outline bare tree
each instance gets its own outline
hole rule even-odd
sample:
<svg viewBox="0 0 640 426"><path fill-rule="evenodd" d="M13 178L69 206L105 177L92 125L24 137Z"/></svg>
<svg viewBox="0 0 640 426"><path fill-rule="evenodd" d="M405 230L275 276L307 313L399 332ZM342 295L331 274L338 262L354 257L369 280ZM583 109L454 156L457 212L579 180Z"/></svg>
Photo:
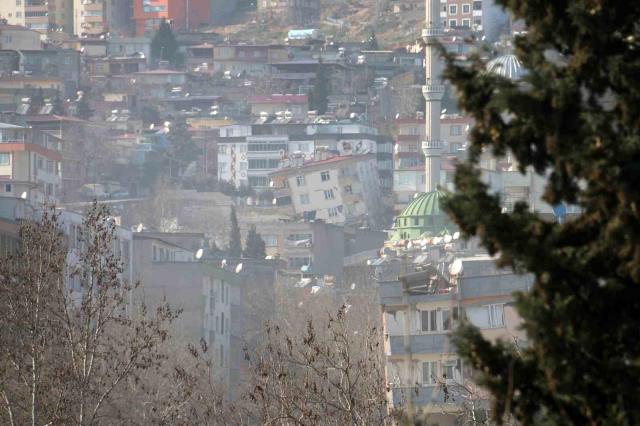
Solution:
<svg viewBox="0 0 640 426"><path fill-rule="evenodd" d="M389 423L391 419L387 407L387 393L384 376L381 336L378 327L353 328L348 317L350 306L344 305L334 314L328 314L324 321L309 319L306 324L306 330L301 334L293 334L277 325L270 324L266 327L264 344L254 353L245 353L251 365L252 377L251 388L247 394L247 400L254 405L254 414L264 424L301 425L336 424L364 425Z"/></svg>
<svg viewBox="0 0 640 426"><path fill-rule="evenodd" d="M60 413L61 391L51 383L57 380L56 373L49 361L57 354L52 347L60 321L55 313L59 308L52 296L64 281L64 265L66 254L64 239L57 227L57 215L46 210L40 222L28 222L20 228L20 244L16 254L0 260L0 406L4 409L3 423L12 425L25 424L36 425L51 417L56 418Z"/></svg>
<svg viewBox="0 0 640 426"><path fill-rule="evenodd" d="M66 424L91 425L122 422L126 418L134 417L138 408L128 397L126 383L139 381L147 370L160 368L165 358L161 348L168 338L168 326L178 315L164 303L150 316L143 305L137 312L141 313L134 319L126 315L127 297L132 288L122 277L123 265L114 251L115 225L105 207L94 204L87 213L82 227L80 249L74 260L68 260L64 237L59 230L58 215L45 209L40 220L22 226L19 252L16 256L0 261L0 323L2 327L0 392L7 424ZM75 283L75 291L66 283L65 274Z"/></svg>

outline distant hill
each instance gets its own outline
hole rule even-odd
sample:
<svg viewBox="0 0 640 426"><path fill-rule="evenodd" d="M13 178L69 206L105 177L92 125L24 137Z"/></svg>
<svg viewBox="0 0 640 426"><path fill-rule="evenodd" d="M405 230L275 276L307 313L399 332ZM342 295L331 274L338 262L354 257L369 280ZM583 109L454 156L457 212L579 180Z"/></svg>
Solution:
<svg viewBox="0 0 640 426"><path fill-rule="evenodd" d="M417 39L423 26L424 16L418 12L416 16L406 15L400 16L392 12L388 0L320 0L322 7L322 18L318 26L324 35L334 37L339 40L348 40L352 41L366 40L373 30L381 48L403 46ZM217 26L212 30L233 39L252 40L263 42L283 42L289 28L276 18L270 18L262 15L255 10L249 11L244 10L238 13L232 20L229 25Z"/></svg>

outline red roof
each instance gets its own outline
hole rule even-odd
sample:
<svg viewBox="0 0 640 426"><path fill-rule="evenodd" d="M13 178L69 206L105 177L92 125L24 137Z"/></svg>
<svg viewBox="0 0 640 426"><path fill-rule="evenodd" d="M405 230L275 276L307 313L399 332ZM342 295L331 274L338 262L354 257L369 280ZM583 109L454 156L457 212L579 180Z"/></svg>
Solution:
<svg viewBox="0 0 640 426"><path fill-rule="evenodd" d="M271 96L253 96L249 98L249 103L264 103L268 104L289 103L306 103L308 99L307 100L307 95L273 95Z"/></svg>

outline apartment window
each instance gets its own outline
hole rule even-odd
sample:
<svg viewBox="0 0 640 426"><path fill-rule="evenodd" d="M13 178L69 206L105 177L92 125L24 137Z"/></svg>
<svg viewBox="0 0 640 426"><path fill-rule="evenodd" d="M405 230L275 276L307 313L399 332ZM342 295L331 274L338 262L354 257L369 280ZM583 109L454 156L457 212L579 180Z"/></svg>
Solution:
<svg viewBox="0 0 640 426"><path fill-rule="evenodd" d="M224 312L221 312L220 321L220 334L223 335L224 335L225 327L225 317Z"/></svg>
<svg viewBox="0 0 640 426"><path fill-rule="evenodd" d="M431 361L427 362L422 362L422 383L429 385L435 384L437 382L438 372L438 361Z"/></svg>
<svg viewBox="0 0 640 426"><path fill-rule="evenodd" d="M452 125L450 128L450 135L453 136L457 136L461 135L461 126L459 125Z"/></svg>
<svg viewBox="0 0 640 426"><path fill-rule="evenodd" d="M16 0L16 6L21 6L22 2L21 0Z"/></svg>
<svg viewBox="0 0 640 426"><path fill-rule="evenodd" d="M463 19L462 22L462 26L468 28L470 28L471 24L469 19Z"/></svg>
<svg viewBox="0 0 640 426"><path fill-rule="evenodd" d="M44 162L42 158L38 158L37 161L37 167L40 171L41 170L44 168Z"/></svg>
<svg viewBox="0 0 640 426"><path fill-rule="evenodd" d="M277 247L278 243L278 240L276 235L262 235L262 238L265 243L266 248L267 247Z"/></svg>
<svg viewBox="0 0 640 426"><path fill-rule="evenodd" d="M463 4L462 7L462 14L467 14L471 13L471 5L469 4Z"/></svg>
<svg viewBox="0 0 640 426"><path fill-rule="evenodd" d="M226 154L227 152L227 147L224 145L219 145L218 148L218 153L221 154Z"/></svg>
<svg viewBox="0 0 640 426"><path fill-rule="evenodd" d="M5 184L5 192L8 193L12 192L12 184Z"/></svg>
<svg viewBox="0 0 640 426"><path fill-rule="evenodd" d="M473 307L468 307L465 311L470 322L477 327L482 329L491 328L499 328L504 326L504 304L492 304Z"/></svg>
<svg viewBox="0 0 640 426"><path fill-rule="evenodd" d="M221 302L224 303L225 301L225 284L223 280L221 283Z"/></svg>
<svg viewBox="0 0 640 426"><path fill-rule="evenodd" d="M279 159L250 159L248 162L249 169L274 169L278 168L280 161Z"/></svg>
<svg viewBox="0 0 640 426"><path fill-rule="evenodd" d="M449 5L449 15L456 15L457 13L457 5L453 4L451 5Z"/></svg>
<svg viewBox="0 0 640 426"><path fill-rule="evenodd" d="M351 185L346 185L344 188L345 195L346 194L353 194L353 190Z"/></svg>
<svg viewBox="0 0 640 426"><path fill-rule="evenodd" d="M22 13L21 11L17 11L16 14L16 18L22 18Z"/></svg>
<svg viewBox="0 0 640 426"><path fill-rule="evenodd" d="M447 309L438 309L434 310L426 310L420 311L420 330L426 332L449 331L452 327L452 318L451 311Z"/></svg>
<svg viewBox="0 0 640 426"><path fill-rule="evenodd" d="M46 171L49 173L53 173L54 168L53 163L54 165L53 161L48 160L46 163Z"/></svg>
<svg viewBox="0 0 640 426"><path fill-rule="evenodd" d="M0 165L9 165L10 163L10 154L8 153L0 153Z"/></svg>
<svg viewBox="0 0 640 426"><path fill-rule="evenodd" d="M325 200L335 199L334 194L332 189L328 189L330 190L324 190L324 196Z"/></svg>
<svg viewBox="0 0 640 426"><path fill-rule="evenodd" d="M300 200L300 204L302 205L306 205L310 203L309 195L307 194L302 194L299 196Z"/></svg>
<svg viewBox="0 0 640 426"><path fill-rule="evenodd" d="M157 249L155 245L153 247L153 261L157 261Z"/></svg>
<svg viewBox="0 0 640 426"><path fill-rule="evenodd" d="M451 19L453 20L449 20L449 27L453 28L457 27L457 20L455 19Z"/></svg>
<svg viewBox="0 0 640 426"><path fill-rule="evenodd" d="M332 218L335 217L337 217L339 212L338 209L339 208L333 207L328 209L328 216Z"/></svg>
<svg viewBox="0 0 640 426"><path fill-rule="evenodd" d="M224 368L224 347L221 343L220 348L220 354L219 352L220 358L220 367Z"/></svg>
<svg viewBox="0 0 640 426"><path fill-rule="evenodd" d="M480 11L482 10L482 1L474 1L473 4L473 10Z"/></svg>
<svg viewBox="0 0 640 426"><path fill-rule="evenodd" d="M321 181L323 182L331 180L330 179L330 172L328 171L324 171L320 173L321 177Z"/></svg>
<svg viewBox="0 0 640 426"><path fill-rule="evenodd" d="M306 181L305 177L301 175L302 176L297 176L296 179L297 186L304 186L306 185Z"/></svg>
<svg viewBox="0 0 640 426"><path fill-rule="evenodd" d="M480 26L481 24L482 26L482 21L481 17L474 17L474 25Z"/></svg>

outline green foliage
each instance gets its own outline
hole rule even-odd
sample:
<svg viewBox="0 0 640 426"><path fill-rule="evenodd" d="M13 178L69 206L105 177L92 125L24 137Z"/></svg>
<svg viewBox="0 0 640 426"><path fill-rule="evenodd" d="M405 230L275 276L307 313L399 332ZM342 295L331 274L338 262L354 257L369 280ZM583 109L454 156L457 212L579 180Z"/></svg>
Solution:
<svg viewBox="0 0 640 426"><path fill-rule="evenodd" d="M375 32L372 31L368 39L367 40L367 50L377 50L380 48L379 47L377 39Z"/></svg>
<svg viewBox="0 0 640 426"><path fill-rule="evenodd" d="M172 66L177 67L181 66L184 61L184 57L179 51L178 43L172 30L170 24L164 20L160 24L158 30L154 36L151 43L151 60L156 63L161 60L168 61Z"/></svg>
<svg viewBox="0 0 640 426"><path fill-rule="evenodd" d="M170 171L171 175L179 175L178 170L183 170L198 158L199 150L192 138L185 120L182 118L178 118L171 124L168 138L170 143L170 147L166 153L170 163Z"/></svg>
<svg viewBox="0 0 640 426"><path fill-rule="evenodd" d="M242 253L241 236L239 227L235 208L232 208L230 217L231 227L229 237L229 243L227 249L227 254L232 257L241 257Z"/></svg>
<svg viewBox="0 0 640 426"><path fill-rule="evenodd" d="M530 293L517 295L516 303L529 342L518 354L503 344L490 344L474 328L464 327L455 339L461 354L477 369L481 382L494 394L497 421L511 414L522 424L640 424L640 341L637 336L640 325L640 196L637 186L640 176L640 43L638 39L640 3L581 0L497 0L528 25L528 33L516 39L516 54L529 72L519 83L486 73L478 58L473 66L461 66L450 56L445 76L456 86L460 104L474 119L469 161L458 168L455 181L457 193L448 199L446 207L466 234L478 236L491 254L499 253L499 264L532 274L536 280ZM511 213L502 213L499 196L488 194L488 186L480 180L479 157L484 150L500 156L510 152L522 170L529 168L549 175L544 198L551 206L561 202L580 206L582 214L561 224L549 222L520 202Z"/></svg>
<svg viewBox="0 0 640 426"><path fill-rule="evenodd" d="M326 73L326 66L320 58L318 66L315 85L309 97L309 104L311 109L317 111L318 114L322 114L326 113L328 104L328 97L330 89Z"/></svg>
<svg viewBox="0 0 640 426"><path fill-rule="evenodd" d="M80 118L85 120L89 120L93 115L93 111L90 106L88 101L90 94L90 89L86 87L82 89L82 94L76 104L76 116Z"/></svg>
<svg viewBox="0 0 640 426"><path fill-rule="evenodd" d="M266 255L266 248L265 243L260 234L256 232L255 226L252 226L247 235L244 252L244 257L252 259L265 259Z"/></svg>

